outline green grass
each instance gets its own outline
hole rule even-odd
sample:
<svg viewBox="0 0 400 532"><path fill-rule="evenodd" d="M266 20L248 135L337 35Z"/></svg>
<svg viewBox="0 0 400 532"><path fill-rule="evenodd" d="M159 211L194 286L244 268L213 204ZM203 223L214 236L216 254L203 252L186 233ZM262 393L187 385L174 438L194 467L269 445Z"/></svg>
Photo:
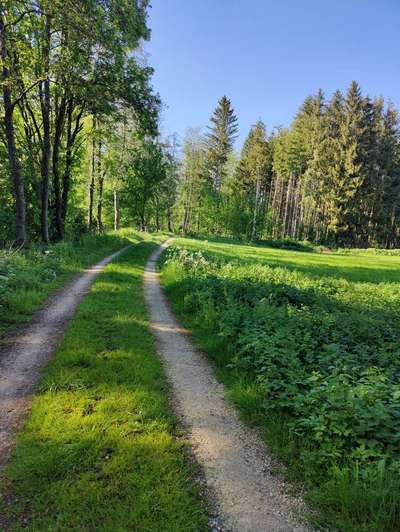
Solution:
<svg viewBox="0 0 400 532"><path fill-rule="evenodd" d="M122 230L101 235L86 235L79 242L64 241L48 247L34 246L27 250L17 251L0 250L0 340L13 328L28 321L33 314L53 291L63 285L75 274L84 268L93 264L115 251L129 244L141 241L147 236L131 229Z"/></svg>
<svg viewBox="0 0 400 532"><path fill-rule="evenodd" d="M142 293L142 276L145 263L155 244L154 239L134 246L106 268L81 304L67 331L65 338L43 376L39 391L34 397L31 417L21 433L6 472L6 481L3 485L0 515L6 515L12 530L28 529L33 531L94 530L98 531L179 532L202 531L207 529L207 518L194 482L195 468L187 459L187 449L169 403L169 389L159 360L156 354Z"/></svg>
<svg viewBox="0 0 400 532"><path fill-rule="evenodd" d="M302 252L216 240L177 239L176 244L191 251L172 256L163 266L162 278L174 310L185 326L192 330L196 344L211 357L219 377L227 386L228 394L246 422L259 428L270 448L287 466L286 474L295 482L304 483L307 489L307 499L317 511L310 517L315 524L335 530L373 532L400 530L400 451L398 435L400 431L400 322L400 256ZM204 255L192 254L200 250Z"/></svg>
<svg viewBox="0 0 400 532"><path fill-rule="evenodd" d="M342 252L326 252L322 253L295 251L260 245L238 243L223 239L176 239L176 245L183 245L188 249L205 251L207 253L229 260L234 260L238 259L242 262L265 264L275 267L282 267L302 273L311 278L332 277L358 283L362 282L375 283L381 283L400 282L400 256L373 255L366 250L358 250Z"/></svg>

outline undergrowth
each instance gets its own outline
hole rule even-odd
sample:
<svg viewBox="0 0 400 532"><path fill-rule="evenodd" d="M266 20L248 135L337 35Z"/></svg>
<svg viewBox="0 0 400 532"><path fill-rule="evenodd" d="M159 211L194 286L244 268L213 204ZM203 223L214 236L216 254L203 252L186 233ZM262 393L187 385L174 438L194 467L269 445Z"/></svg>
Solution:
<svg viewBox="0 0 400 532"><path fill-rule="evenodd" d="M179 317L192 329L199 344L215 361L222 379L227 383L231 398L248 421L260 426L269 445L289 467L289 474L307 484L310 501L320 510L316 523L344 531L396 531L400 529L400 331L399 323L400 283L356 283L340 277L307 275L304 271L258 264L206 254L177 247L169 251L163 267L163 278L168 294Z"/></svg>
<svg viewBox="0 0 400 532"><path fill-rule="evenodd" d="M136 230L124 229L120 231L99 235L87 235L76 241L65 241L46 247L35 245L26 250L0 250L0 340L11 329L20 324L26 322L52 291L61 286L74 274L124 246L140 241L143 237Z"/></svg>

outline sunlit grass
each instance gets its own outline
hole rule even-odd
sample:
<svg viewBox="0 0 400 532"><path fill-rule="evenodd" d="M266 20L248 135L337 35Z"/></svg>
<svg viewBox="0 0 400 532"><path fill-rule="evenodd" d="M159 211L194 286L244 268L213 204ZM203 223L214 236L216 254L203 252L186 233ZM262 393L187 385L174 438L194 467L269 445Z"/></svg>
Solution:
<svg viewBox="0 0 400 532"><path fill-rule="evenodd" d="M76 273L127 245L141 241L147 236L131 229L124 229L120 231L108 233L101 235L86 235L79 241L64 241L46 248L36 245L27 250L15 251L0 250L0 339L9 331L18 325L28 321L32 314L54 290L62 286Z"/></svg>
<svg viewBox="0 0 400 532"><path fill-rule="evenodd" d="M142 277L144 265L156 243L150 241L136 245L106 268L81 304L69 327L65 338L45 373L33 402L32 414L18 440L18 444L6 473L6 481L2 489L3 501L0 513L6 514L12 530L87 530L106 531L117 530L189 532L206 530L207 519L192 478L195 472L194 466L187 464L185 444L178 438L179 432L169 402L169 389L159 360L156 353L142 294Z"/></svg>
<svg viewBox="0 0 400 532"><path fill-rule="evenodd" d="M309 391L307 379L315 372L329 383L337 373L375 371L387 376L386 398L391 426L383 427L380 442L388 442L397 429L396 418L391 416L396 404L399 342L400 260L399 256L363 255L359 253L302 252L217 240L177 239L174 244L218 259L204 261L198 254L184 266L185 254L166 263L162 270L162 279L173 308L183 325L192 331L195 342L213 361L217 375L226 385L228 397L236 406L245 422L258 427L269 448L286 466L285 473L294 483L294 492L299 484L306 486L307 498L313 509L310 518L315 525L332 530L366 532L397 531L400 527L400 480L394 468L397 462L396 448L390 445L381 454L381 463L365 458L359 463L334 446L344 433L349 435L343 440L350 441L351 428L346 432L348 410L340 411L333 396L320 395L318 404L303 408L299 421L309 422L309 429L298 436L293 430L293 405L297 399L299 405ZM375 436L386 408L365 402L365 409L360 414L360 423L374 407L378 417L368 430ZM351 405L353 391L358 383L357 379L348 389L343 406ZM323 453L331 444L337 458L324 462ZM361 440L369 431L360 431L360 440L353 445L363 448ZM317 444L315 436L320 421L320 438ZM386 468L385 457L392 466ZM269 384L275 392L267 392Z"/></svg>
<svg viewBox="0 0 400 532"><path fill-rule="evenodd" d="M200 249L216 255L224 257L228 260L237 259L250 262L265 263L271 266L280 266L290 269L299 271L309 276L314 277L332 276L354 282L400 282L400 256L388 256L363 254L358 251L353 254L349 251L345 253L325 251L320 253L286 250L260 245L241 244L212 240L188 239L176 239L175 243L194 250Z"/></svg>

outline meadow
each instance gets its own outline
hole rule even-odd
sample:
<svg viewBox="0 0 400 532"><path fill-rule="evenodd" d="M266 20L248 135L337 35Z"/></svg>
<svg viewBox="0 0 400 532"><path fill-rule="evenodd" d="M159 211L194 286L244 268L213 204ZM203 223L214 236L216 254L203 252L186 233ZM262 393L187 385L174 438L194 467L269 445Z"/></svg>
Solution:
<svg viewBox="0 0 400 532"><path fill-rule="evenodd" d="M394 252L389 256L372 251L297 251L218 240L178 239L163 259L162 278L173 308L183 323L190 328L199 347L213 360L218 375L227 386L229 396L247 422L258 427L268 445L285 466L285 474L305 487L311 510L309 517L316 525L344 531L394 531L400 528L400 321L400 256Z"/></svg>

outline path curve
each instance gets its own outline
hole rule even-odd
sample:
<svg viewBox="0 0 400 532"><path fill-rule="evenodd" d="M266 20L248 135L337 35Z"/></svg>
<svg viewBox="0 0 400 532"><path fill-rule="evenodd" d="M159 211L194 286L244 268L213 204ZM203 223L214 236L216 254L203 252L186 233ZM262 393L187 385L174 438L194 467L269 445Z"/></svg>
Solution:
<svg viewBox="0 0 400 532"><path fill-rule="evenodd" d="M92 267L86 269L60 290L48 299L44 307L35 314L31 322L7 341L7 345L0 350L0 469L5 465L14 442L16 432L20 429L29 411L32 394L39 380L41 371L51 358L64 332L80 301L88 291L94 280L107 264L131 246L131 244L105 258Z"/></svg>
<svg viewBox="0 0 400 532"><path fill-rule="evenodd" d="M158 349L171 385L178 412L189 433L189 437L197 460L202 466L207 486L215 501L223 529L239 532L296 531L310 530L306 526L299 523L293 514L302 502L285 494L283 481L271 474L271 458L267 455L265 447L255 432L243 426L234 409L224 398L224 387L216 379L207 361L193 346L187 333L173 316L161 287L156 265L161 254L172 241L168 240L151 255L146 267L144 277L144 289L153 331L155 335Z"/></svg>

